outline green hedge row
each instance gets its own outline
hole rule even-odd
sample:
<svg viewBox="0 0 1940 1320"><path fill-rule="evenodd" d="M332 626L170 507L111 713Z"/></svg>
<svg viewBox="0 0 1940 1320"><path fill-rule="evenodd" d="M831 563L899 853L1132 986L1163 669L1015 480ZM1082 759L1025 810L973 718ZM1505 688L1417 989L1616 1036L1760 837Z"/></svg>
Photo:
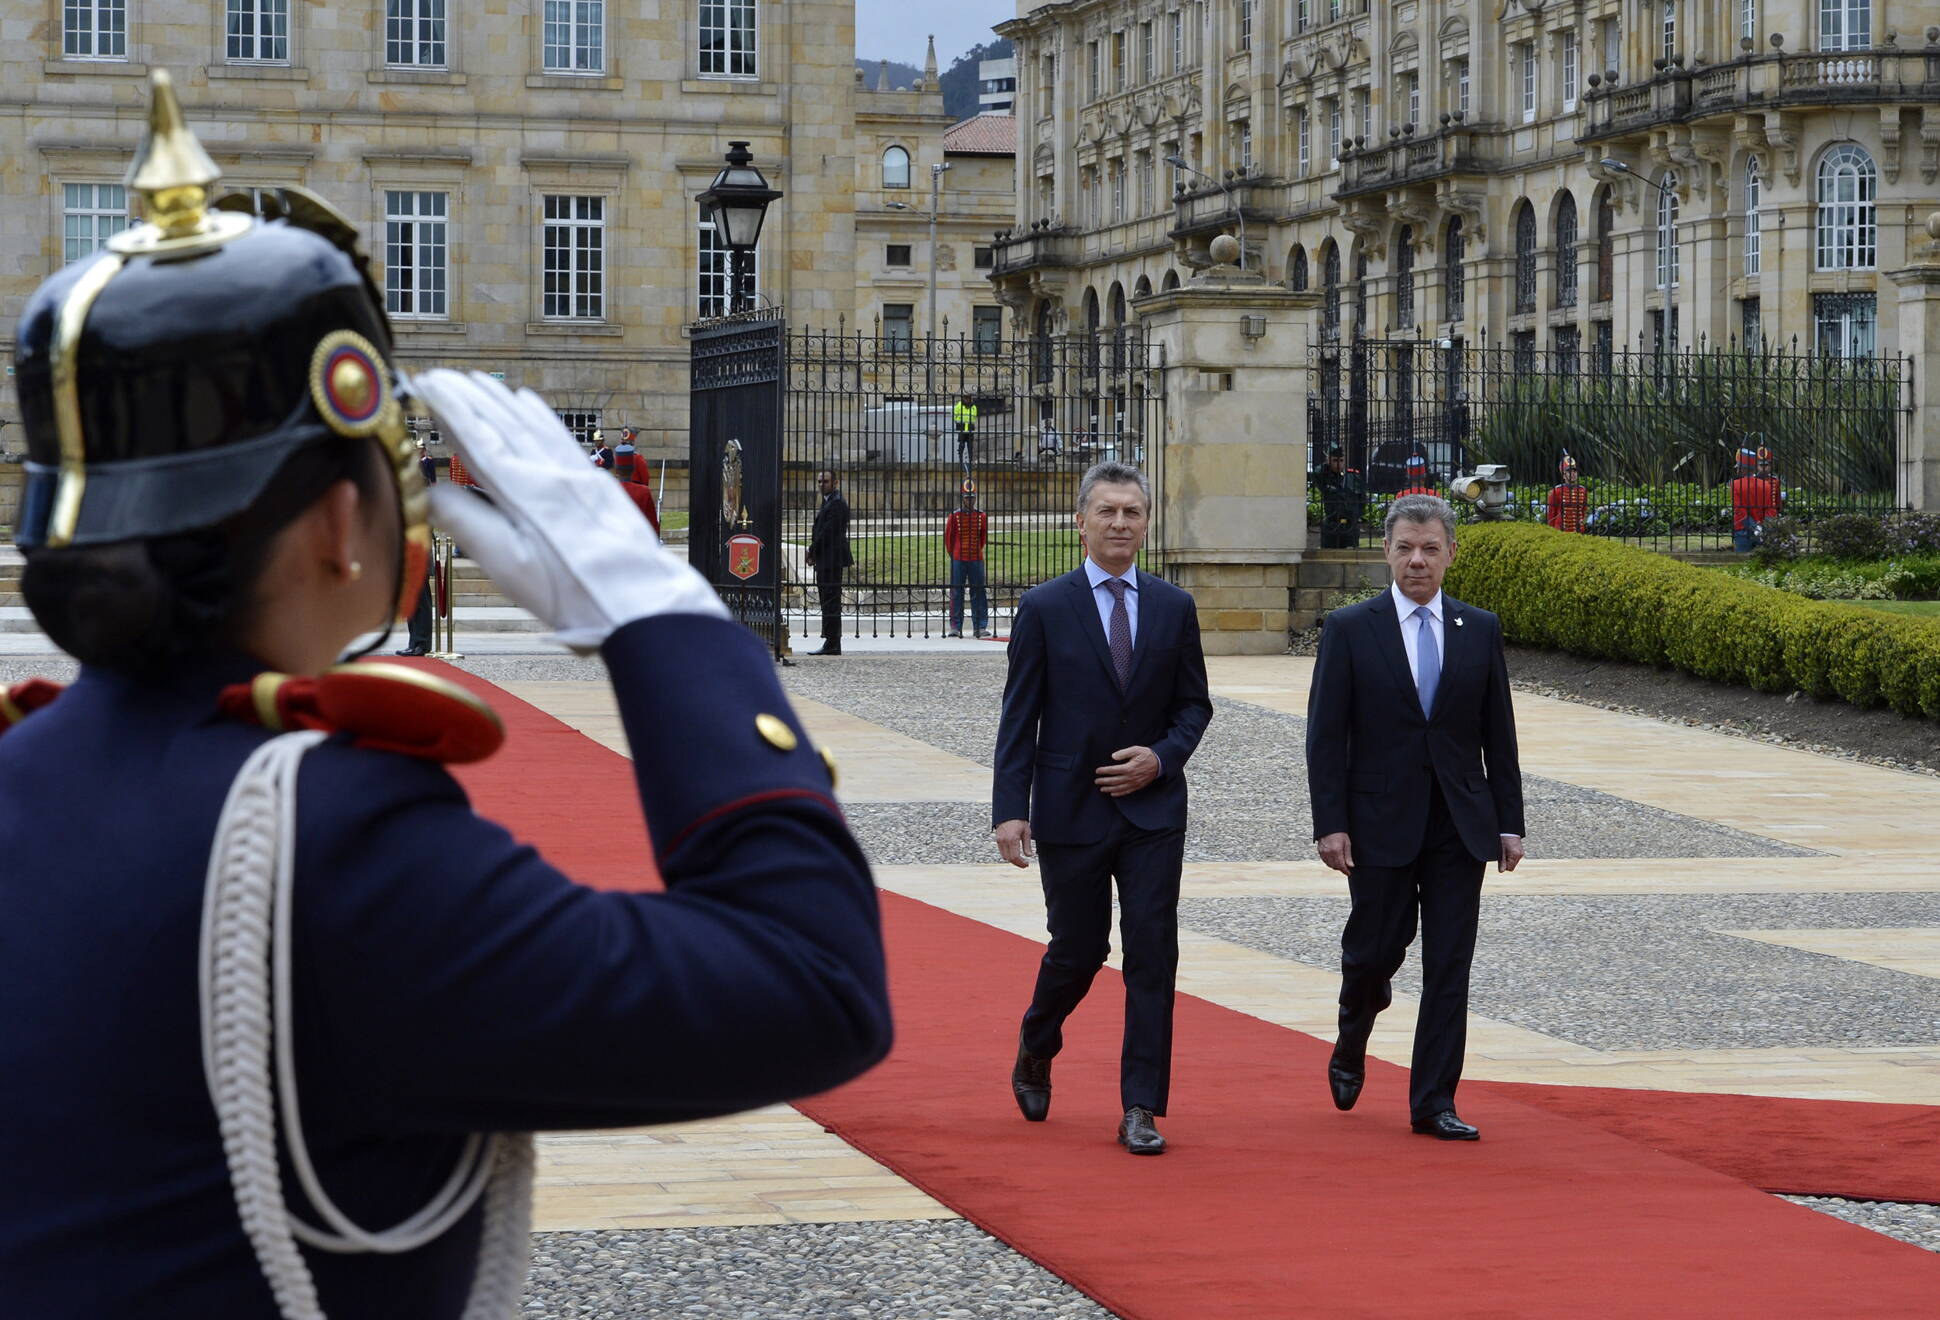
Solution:
<svg viewBox="0 0 1940 1320"><path fill-rule="evenodd" d="M1508 639L1592 656L1671 666L1705 678L1771 691L1799 690L1820 698L1837 697L1857 706L1885 704L1904 715L1940 718L1940 626L1929 620L1903 618L1851 605L1813 601L1616 542L1527 525L1491 524L1463 528L1446 587L1454 596L1499 614Z"/></svg>

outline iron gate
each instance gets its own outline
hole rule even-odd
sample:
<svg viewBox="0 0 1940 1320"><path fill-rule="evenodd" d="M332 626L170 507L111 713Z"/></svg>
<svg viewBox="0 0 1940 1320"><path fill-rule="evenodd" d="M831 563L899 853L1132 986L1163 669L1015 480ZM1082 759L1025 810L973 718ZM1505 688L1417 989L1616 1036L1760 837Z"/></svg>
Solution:
<svg viewBox="0 0 1940 1320"><path fill-rule="evenodd" d="M717 590L733 615L765 639L779 656L782 644L781 417L786 365L783 350L787 327L781 319L739 319L695 326L691 333L690 478L689 560Z"/></svg>
<svg viewBox="0 0 1940 1320"><path fill-rule="evenodd" d="M843 581L843 627L851 634L932 636L951 628L951 561L945 546L945 522L969 482L989 524L983 564L991 630L1002 637L1023 590L1077 567L1082 555L1073 519L1077 487L1088 466L1108 458L1139 465L1161 489L1162 351L1131 328L1015 341L979 336L900 337L838 330L804 330L788 334L781 529L791 586L784 594L794 636L818 635L821 607L803 558L818 505L816 472L832 468L851 510L850 539L854 562ZM1155 517L1141 565L1157 572L1163 567L1163 530ZM960 625L967 637L974 627L974 592L965 590Z"/></svg>

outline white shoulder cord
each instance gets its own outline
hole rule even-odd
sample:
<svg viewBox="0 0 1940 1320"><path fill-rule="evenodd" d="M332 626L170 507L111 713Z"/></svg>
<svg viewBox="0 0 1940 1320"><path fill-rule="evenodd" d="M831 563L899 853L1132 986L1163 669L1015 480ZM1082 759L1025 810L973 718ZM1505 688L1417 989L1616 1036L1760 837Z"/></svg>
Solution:
<svg viewBox="0 0 1940 1320"><path fill-rule="evenodd" d="M504 1320L517 1312L529 1261L532 1145L529 1133L469 1137L451 1177L426 1207L390 1229L372 1232L355 1225L330 1201L315 1173L300 1121L293 1032L292 927L297 772L302 755L328 735L310 730L276 737L259 748L239 771L219 818L205 887L199 965L204 1062L241 1221L285 1320L324 1320L313 1281L296 1243L331 1252L396 1254L417 1249L451 1229L483 1194L485 1207L476 1275L463 1320ZM277 1147L277 1107L290 1157L305 1195L330 1227L321 1230L293 1218L284 1199ZM276 1084L270 1084L272 1037Z"/></svg>

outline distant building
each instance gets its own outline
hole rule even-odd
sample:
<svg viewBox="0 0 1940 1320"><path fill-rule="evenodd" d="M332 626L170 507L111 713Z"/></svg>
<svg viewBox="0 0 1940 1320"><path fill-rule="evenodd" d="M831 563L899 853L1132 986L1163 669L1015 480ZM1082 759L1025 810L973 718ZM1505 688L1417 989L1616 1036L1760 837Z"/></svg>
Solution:
<svg viewBox="0 0 1940 1320"><path fill-rule="evenodd" d="M1010 114L1014 109L1017 81L1017 61L1013 58L979 61L979 112L986 114Z"/></svg>

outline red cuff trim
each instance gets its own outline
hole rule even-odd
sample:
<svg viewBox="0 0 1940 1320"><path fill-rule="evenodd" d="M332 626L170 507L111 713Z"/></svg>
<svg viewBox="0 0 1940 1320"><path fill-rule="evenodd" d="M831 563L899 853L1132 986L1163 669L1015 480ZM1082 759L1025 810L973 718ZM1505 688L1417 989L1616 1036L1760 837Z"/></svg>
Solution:
<svg viewBox="0 0 1940 1320"><path fill-rule="evenodd" d="M661 852L662 857L670 856L692 835L704 826L727 815L749 807L771 802L792 799L805 799L827 807L840 820L844 819L841 809L834 800L823 794L806 789L784 788L756 793L712 808L683 829Z"/></svg>

